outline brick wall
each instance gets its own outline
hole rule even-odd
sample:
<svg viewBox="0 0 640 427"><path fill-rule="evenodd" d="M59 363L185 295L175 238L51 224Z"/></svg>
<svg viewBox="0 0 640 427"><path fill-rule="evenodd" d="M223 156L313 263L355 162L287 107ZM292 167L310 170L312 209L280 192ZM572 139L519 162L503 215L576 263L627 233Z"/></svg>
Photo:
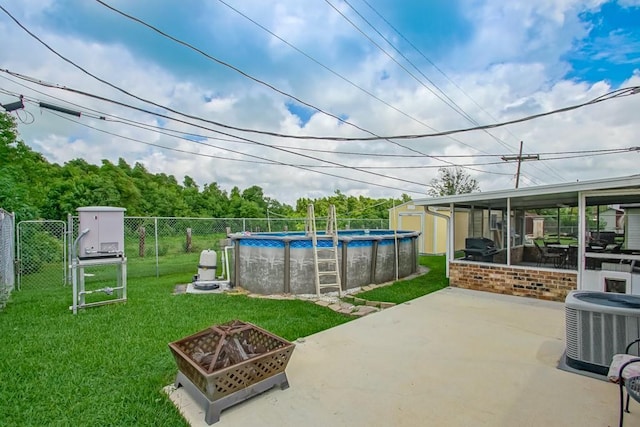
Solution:
<svg viewBox="0 0 640 427"><path fill-rule="evenodd" d="M577 288L577 271L559 271L542 270L531 267L509 267L505 265L493 265L455 262L450 264L450 285L456 287L519 296L523 296L547 300L564 302L566 295Z"/></svg>

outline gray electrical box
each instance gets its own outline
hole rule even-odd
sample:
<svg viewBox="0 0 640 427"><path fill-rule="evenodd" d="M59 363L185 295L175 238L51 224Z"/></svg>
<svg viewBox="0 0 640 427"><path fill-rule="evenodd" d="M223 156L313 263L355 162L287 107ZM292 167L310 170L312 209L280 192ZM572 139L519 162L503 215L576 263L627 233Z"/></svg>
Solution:
<svg viewBox="0 0 640 427"><path fill-rule="evenodd" d="M106 257L124 257L124 213L126 209L118 207L92 206L88 207L81 207L77 209L79 217L79 233L89 230L81 238L78 244L78 258L82 259L86 259Z"/></svg>

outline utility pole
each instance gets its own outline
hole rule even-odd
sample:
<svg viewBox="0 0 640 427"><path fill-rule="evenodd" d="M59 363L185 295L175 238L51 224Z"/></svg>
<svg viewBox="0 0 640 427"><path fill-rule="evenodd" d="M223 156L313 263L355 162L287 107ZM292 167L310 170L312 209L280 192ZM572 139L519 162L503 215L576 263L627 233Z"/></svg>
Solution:
<svg viewBox="0 0 640 427"><path fill-rule="evenodd" d="M539 160L539 154L533 155L527 155L523 156L522 153L523 145L523 141L520 141L519 153L518 156L503 156L500 158L504 161L510 161L517 160L517 167L515 187L517 189L519 186L519 181L521 165L521 161L534 160Z"/></svg>

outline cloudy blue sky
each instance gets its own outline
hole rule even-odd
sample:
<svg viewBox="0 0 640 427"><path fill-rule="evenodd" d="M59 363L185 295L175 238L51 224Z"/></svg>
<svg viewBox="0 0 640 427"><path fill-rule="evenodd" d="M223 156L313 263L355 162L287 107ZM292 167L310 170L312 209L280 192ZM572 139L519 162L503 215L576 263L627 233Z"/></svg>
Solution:
<svg viewBox="0 0 640 427"><path fill-rule="evenodd" d="M521 187L637 174L640 152L604 152L640 146L637 113L640 109L640 95L616 99L564 113L491 130L409 140L341 141L284 138L275 135L356 137L422 134L511 120L585 102L616 89L640 85L640 0L429 0L273 0L103 1L107 4L201 50L196 52L94 1L68 0L0 0L0 5L33 34L77 67L57 56L22 29L6 12L0 11L0 32L5 42L0 52L0 68L39 80L78 90L91 96L46 87L0 72L0 104L14 102L17 94L26 97L25 110L15 111L22 139L53 162L61 163L80 157L99 165L102 159L144 164L150 172L172 174L180 181L188 174L200 185L216 181L223 189L260 185L268 196L289 204L301 197L321 197L339 190L348 194L375 197L422 196L440 166L462 165L484 191L513 187L516 163L502 161L501 156L514 156L523 140L525 153L540 154L540 160L522 163ZM83 112L79 118L39 108L40 101ZM154 115L96 98L98 96L149 111ZM247 132L220 127L211 122L260 132Z"/></svg>

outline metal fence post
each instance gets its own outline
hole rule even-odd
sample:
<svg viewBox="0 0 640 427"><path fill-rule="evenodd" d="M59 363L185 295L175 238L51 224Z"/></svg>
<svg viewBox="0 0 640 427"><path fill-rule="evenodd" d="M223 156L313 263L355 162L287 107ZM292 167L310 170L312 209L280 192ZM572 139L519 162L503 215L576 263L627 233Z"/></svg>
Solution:
<svg viewBox="0 0 640 427"><path fill-rule="evenodd" d="M15 265L14 261L15 255L15 213L10 213L0 209L0 309L2 309L6 303L12 290L15 288Z"/></svg>
<svg viewBox="0 0 640 427"><path fill-rule="evenodd" d="M158 218L154 216L154 223L155 243L155 248L156 268L156 278L160 277L159 276L159 256L158 235Z"/></svg>

